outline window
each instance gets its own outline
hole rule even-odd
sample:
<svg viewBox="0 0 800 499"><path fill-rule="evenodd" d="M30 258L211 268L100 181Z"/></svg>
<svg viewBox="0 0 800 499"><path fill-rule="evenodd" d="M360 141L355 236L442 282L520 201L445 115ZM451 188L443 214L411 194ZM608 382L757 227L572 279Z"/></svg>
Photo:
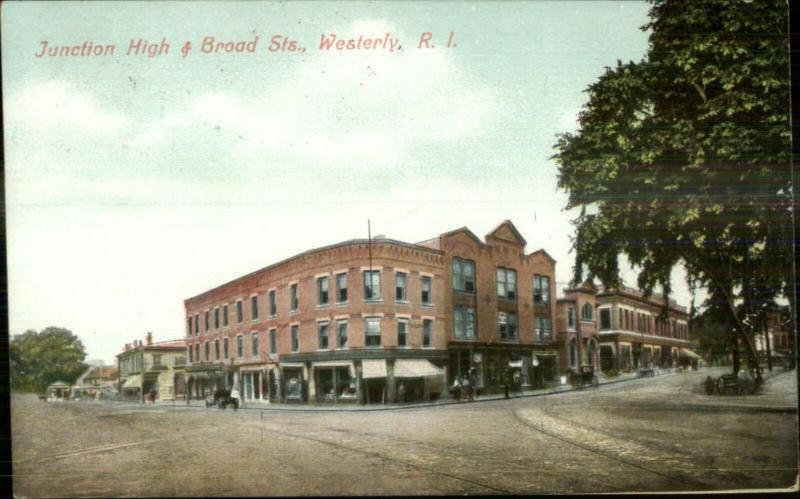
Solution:
<svg viewBox="0 0 800 499"><path fill-rule="evenodd" d="M214 309L214 329L219 329L219 309L218 307Z"/></svg>
<svg viewBox="0 0 800 499"><path fill-rule="evenodd" d="M458 339L475 339L475 308L456 306L454 310L454 336Z"/></svg>
<svg viewBox="0 0 800 499"><path fill-rule="evenodd" d="M208 332L210 328L209 325L209 311L205 311L204 314L204 328L205 332Z"/></svg>
<svg viewBox="0 0 800 499"><path fill-rule="evenodd" d="M191 346L188 348L188 352L189 362L191 363L194 361L193 350ZM128 367L128 372L130 372L130 370Z"/></svg>
<svg viewBox="0 0 800 499"><path fill-rule="evenodd" d="M194 319L194 329L195 335L196 337L199 333L199 314L195 314Z"/></svg>
<svg viewBox="0 0 800 499"><path fill-rule="evenodd" d="M291 325L291 348L293 352L297 352L299 349L299 325Z"/></svg>
<svg viewBox="0 0 800 499"><path fill-rule="evenodd" d="M337 347L342 349L347 348L348 342L348 325L347 321L337 321Z"/></svg>
<svg viewBox="0 0 800 499"><path fill-rule="evenodd" d="M426 305L432 303L431 287L431 277L427 276L421 276L421 303Z"/></svg>
<svg viewBox="0 0 800 499"><path fill-rule="evenodd" d="M220 358L220 344L218 339L214 341L214 346L215 360L219 360Z"/></svg>
<svg viewBox="0 0 800 499"><path fill-rule="evenodd" d="M209 342L205 342L204 345L204 359L207 363L210 359L210 347Z"/></svg>
<svg viewBox="0 0 800 499"><path fill-rule="evenodd" d="M611 329L611 310L607 308L602 308L604 309L600 309L600 330L607 330Z"/></svg>
<svg viewBox="0 0 800 499"><path fill-rule="evenodd" d="M188 317L187 320L187 336L191 336L192 332L192 322L191 317Z"/></svg>
<svg viewBox="0 0 800 499"><path fill-rule="evenodd" d="M368 347L379 347L381 344L381 339L380 318L367 318L365 321L365 345Z"/></svg>
<svg viewBox="0 0 800 499"><path fill-rule="evenodd" d="M534 303L544 305L549 304L549 277L536 275L534 277Z"/></svg>
<svg viewBox="0 0 800 499"><path fill-rule="evenodd" d="M513 340L518 339L517 330L517 319L516 314L501 312L498 315L498 328L499 338L502 340Z"/></svg>
<svg viewBox="0 0 800 499"><path fill-rule="evenodd" d="M376 270L363 272L364 290L364 300L381 300L380 285L380 271Z"/></svg>
<svg viewBox="0 0 800 499"><path fill-rule="evenodd" d="M251 320L255 321L258 320L259 315L258 308L258 303L257 296L252 296L251 299Z"/></svg>
<svg viewBox="0 0 800 499"><path fill-rule="evenodd" d="M197 344L195 344L195 358L197 362L200 362L200 347L199 343Z"/></svg>
<svg viewBox="0 0 800 499"><path fill-rule="evenodd" d="M534 331L534 337L535 341L542 342L549 342L551 338L551 321L549 317L543 316L538 316L535 318Z"/></svg>
<svg viewBox="0 0 800 499"><path fill-rule="evenodd" d="M497 293L499 297L510 299L515 299L516 295L516 272L515 270L499 267L496 272L497 282Z"/></svg>
<svg viewBox="0 0 800 499"><path fill-rule="evenodd" d="M454 258L452 263L453 285L454 290L470 293L475 293L474 267L474 263L470 261L458 258Z"/></svg>
<svg viewBox="0 0 800 499"><path fill-rule="evenodd" d="M270 353L273 354L277 353L276 337L276 333L275 329L273 329L269 331L269 337Z"/></svg>
<svg viewBox="0 0 800 499"><path fill-rule="evenodd" d="M395 297L396 301L407 301L406 292L407 274L402 272L396 272L395 275L395 291L396 289Z"/></svg>
<svg viewBox="0 0 800 499"><path fill-rule="evenodd" d="M299 307L298 296L298 283L294 283L290 285L290 311L297 311Z"/></svg>
<svg viewBox="0 0 800 499"><path fill-rule="evenodd" d="M576 324L575 323L575 312L574 308L570 306L570 307L567 308L567 325L569 329L574 329Z"/></svg>
<svg viewBox="0 0 800 499"><path fill-rule="evenodd" d="M342 303L347 302L347 276L344 272L336 275L336 294L337 292L336 298L337 302Z"/></svg>
<svg viewBox="0 0 800 499"><path fill-rule="evenodd" d="M582 310L582 320L591 321L592 319L592 309L591 304L587 303L583 305Z"/></svg>
<svg viewBox="0 0 800 499"><path fill-rule="evenodd" d="M240 335L236 337L237 343L237 357L241 359L242 357L243 359L244 352L243 341L243 337L244 336Z"/></svg>
<svg viewBox="0 0 800 499"><path fill-rule="evenodd" d="M271 290L273 291L269 291L269 313L271 317L275 317L277 315L276 292L275 290Z"/></svg>
<svg viewBox="0 0 800 499"><path fill-rule="evenodd" d="M224 359L228 359L229 355L229 343L228 338L224 338L223 341L223 355Z"/></svg>
<svg viewBox="0 0 800 499"><path fill-rule="evenodd" d="M161 354L154 354L152 355L153 365L156 366L161 366Z"/></svg>
<svg viewBox="0 0 800 499"><path fill-rule="evenodd" d="M407 346L408 321L401 319L397 321L397 343L398 347L403 347Z"/></svg>
<svg viewBox="0 0 800 499"><path fill-rule="evenodd" d="M242 323L243 321L243 306L242 301L237 301L236 304L236 311L237 323Z"/></svg>
<svg viewBox="0 0 800 499"><path fill-rule="evenodd" d="M423 319L423 347L431 347L432 323L433 321L429 319Z"/></svg>
<svg viewBox="0 0 800 499"><path fill-rule="evenodd" d="M224 305L223 306L223 327L228 327L229 323L228 314L228 305L226 304Z"/></svg>
<svg viewBox="0 0 800 499"><path fill-rule="evenodd" d="M318 301L318 305L327 305L329 300L329 295L328 291L329 283L328 277L321 277L317 279Z"/></svg>
<svg viewBox="0 0 800 499"><path fill-rule="evenodd" d="M255 332L251 334L251 356L254 357L258 357L259 355L259 337L257 332Z"/></svg>
<svg viewBox="0 0 800 499"><path fill-rule="evenodd" d="M327 322L318 323L318 349L323 350L328 349L328 332L329 326Z"/></svg>

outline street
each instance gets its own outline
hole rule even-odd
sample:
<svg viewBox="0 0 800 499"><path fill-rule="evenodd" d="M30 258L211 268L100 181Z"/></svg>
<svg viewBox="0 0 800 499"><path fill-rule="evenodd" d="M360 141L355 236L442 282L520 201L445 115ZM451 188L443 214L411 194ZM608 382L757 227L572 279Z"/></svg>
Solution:
<svg viewBox="0 0 800 499"><path fill-rule="evenodd" d="M701 384L708 374L722 371L701 370L622 382L592 389L538 397L391 410L338 412L326 411L228 410L90 402L44 403L27 394L12 397L14 491L17 496L155 496L480 494L578 493L786 488L797 484L798 464L797 391L795 371L773 375L757 396L705 396Z"/></svg>

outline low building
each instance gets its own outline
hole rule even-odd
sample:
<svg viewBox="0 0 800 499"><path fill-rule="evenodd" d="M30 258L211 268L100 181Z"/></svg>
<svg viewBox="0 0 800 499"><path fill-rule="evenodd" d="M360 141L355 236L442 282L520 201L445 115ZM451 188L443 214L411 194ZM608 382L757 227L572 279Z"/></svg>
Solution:
<svg viewBox="0 0 800 499"><path fill-rule="evenodd" d="M132 399L144 401L147 394L152 394L155 400L163 401L181 399L185 396L185 377L184 370L186 363L186 341L182 339L153 343L152 333L147 333L145 342L138 340L125 345L123 352L117 355L118 384L120 397L127 399Z"/></svg>
<svg viewBox="0 0 800 499"><path fill-rule="evenodd" d="M370 240L356 239L311 250L259 270L185 300L189 390L192 397L204 398L220 385L238 387L245 401L292 401L376 403L434 399L447 396L447 387L469 376L483 392L501 391L506 383L515 380L522 388L557 382L558 351L551 325L555 310L554 291L555 261L542 249L526 255L526 241L510 221L505 221L482 240L465 227L416 244L379 237Z"/></svg>
<svg viewBox="0 0 800 499"><path fill-rule="evenodd" d="M48 400L65 400L70 398L70 392L71 388L69 384L62 381L56 381L47 387L46 391Z"/></svg>
<svg viewBox="0 0 800 499"><path fill-rule="evenodd" d="M80 393L82 397L97 398L102 391L117 391L117 386L118 372L116 367L112 366L98 366L91 369L89 373L81 379L80 388Z"/></svg>

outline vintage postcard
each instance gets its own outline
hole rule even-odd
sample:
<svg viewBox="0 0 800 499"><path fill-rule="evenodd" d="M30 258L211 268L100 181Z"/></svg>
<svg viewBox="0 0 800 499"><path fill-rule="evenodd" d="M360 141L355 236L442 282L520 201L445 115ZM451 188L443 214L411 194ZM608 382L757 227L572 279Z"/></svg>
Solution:
<svg viewBox="0 0 800 499"><path fill-rule="evenodd" d="M3 2L2 7L2 73L10 374L12 494L16 497L312 496L792 491L799 489L793 211L789 98L789 6L782 0L643 1L297 1Z"/></svg>

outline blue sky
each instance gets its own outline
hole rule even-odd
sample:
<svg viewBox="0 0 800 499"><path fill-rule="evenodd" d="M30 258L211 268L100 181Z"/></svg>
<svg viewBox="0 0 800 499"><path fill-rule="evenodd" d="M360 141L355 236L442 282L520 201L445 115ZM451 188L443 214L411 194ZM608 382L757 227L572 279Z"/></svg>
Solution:
<svg viewBox="0 0 800 499"><path fill-rule="evenodd" d="M575 117L586 100L584 89L617 60L639 60L646 52L646 2L385 2L225 2L67 2L3 3L2 21L10 312L11 334L52 325L66 326L82 337L91 357L111 361L122 345L153 330L156 341L180 337L183 332L182 300L223 282L306 249L366 235L366 218L372 219L373 232L414 243L465 224L481 236L505 219L512 219L529 242L528 251L544 248L558 260L557 280L567 282L573 258L569 252L572 213L562 211L567 197L556 189L556 163L550 159L556 133L575 130ZM398 37L404 50L339 53L318 51L321 34L343 36ZM34 57L45 40L52 46L94 43L118 45L114 57ZM201 54L198 47L204 36L233 41L260 39L256 54ZM124 55L131 38L170 43L170 53L154 57ZM265 49L273 35L289 36L307 49L304 53L270 53ZM427 31L443 43L452 30L456 48L416 49L419 36ZM185 58L178 50L188 40L194 47ZM680 281L677 299L689 302Z"/></svg>

